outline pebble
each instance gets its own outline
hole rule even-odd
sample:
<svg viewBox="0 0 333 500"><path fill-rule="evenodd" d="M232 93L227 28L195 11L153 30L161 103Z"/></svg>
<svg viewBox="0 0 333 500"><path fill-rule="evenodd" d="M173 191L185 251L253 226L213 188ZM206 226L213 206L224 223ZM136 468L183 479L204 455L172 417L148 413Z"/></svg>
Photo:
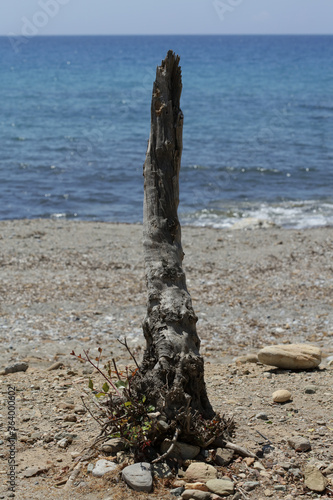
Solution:
<svg viewBox="0 0 333 500"><path fill-rule="evenodd" d="M254 461L255 463L255 458L251 457L245 457L243 460L246 464L249 468L249 466L253 465Z"/></svg>
<svg viewBox="0 0 333 500"><path fill-rule="evenodd" d="M63 366L63 362L58 361L58 362L53 363L52 365L47 368L47 371L51 371L56 370L62 367Z"/></svg>
<svg viewBox="0 0 333 500"><path fill-rule="evenodd" d="M288 401L291 400L291 395L290 391L283 389L282 389L275 391L272 396L274 402L279 403L283 403Z"/></svg>
<svg viewBox="0 0 333 500"><path fill-rule="evenodd" d="M304 390L305 394L315 394L317 391L317 387L312 385L308 385L310 386L306 386Z"/></svg>
<svg viewBox="0 0 333 500"><path fill-rule="evenodd" d="M227 496L233 494L234 490L234 484L231 480L227 479L213 479L207 481L206 485L210 491L221 496Z"/></svg>
<svg viewBox="0 0 333 500"><path fill-rule="evenodd" d="M24 362L18 362L11 365L9 365L4 369L4 373L7 374L9 374L19 372L25 372L28 368L28 363Z"/></svg>
<svg viewBox="0 0 333 500"><path fill-rule="evenodd" d="M219 466L224 466L230 463L234 455L234 451L224 448L218 448L216 451L215 459L215 463Z"/></svg>
<svg viewBox="0 0 333 500"><path fill-rule="evenodd" d="M266 413L265 412L261 412L259 413L254 417L257 419L264 420L268 420L268 417Z"/></svg>
<svg viewBox="0 0 333 500"><path fill-rule="evenodd" d="M254 461L253 467L255 470L264 471L265 471L265 468L263 464L258 461L256 461L255 463Z"/></svg>
<svg viewBox="0 0 333 500"><path fill-rule="evenodd" d="M185 488L186 490L190 489L204 491L209 491L205 483L199 482L195 482L197 483L187 483L185 484Z"/></svg>
<svg viewBox="0 0 333 500"><path fill-rule="evenodd" d="M328 481L323 475L318 468L311 464L306 464L304 472L304 483L311 491L322 492L324 491L327 485Z"/></svg>
<svg viewBox="0 0 333 500"><path fill-rule="evenodd" d="M205 482L208 480L217 478L217 471L214 466L200 462L190 464L185 473L185 480L188 482Z"/></svg>
<svg viewBox="0 0 333 500"><path fill-rule="evenodd" d="M66 437L58 441L58 447L63 448L63 449L67 447L71 444L72 440L70 438Z"/></svg>
<svg viewBox="0 0 333 500"><path fill-rule="evenodd" d="M102 477L107 473L116 469L117 465L113 462L103 459L101 459L96 462L95 466L92 471L92 475L96 477Z"/></svg>
<svg viewBox="0 0 333 500"><path fill-rule="evenodd" d="M244 490L249 492L250 491L254 490L256 487L260 486L260 482L256 481L248 481L243 484L243 486Z"/></svg>
<svg viewBox="0 0 333 500"><path fill-rule="evenodd" d="M66 415L64 418L64 422L76 422L77 420L77 416L73 414L69 414L71 415Z"/></svg>
<svg viewBox="0 0 333 500"><path fill-rule="evenodd" d="M288 345L283 344L279 345L267 346L259 351L258 356L259 361L264 364L284 369L298 370L311 369L317 367L321 361L321 350L318 348L309 344L290 344Z"/></svg>
<svg viewBox="0 0 333 500"><path fill-rule="evenodd" d="M170 494L176 497L181 496L184 491L184 487L178 487L176 488L175 488L171 490L170 489Z"/></svg>
<svg viewBox="0 0 333 500"><path fill-rule="evenodd" d="M275 485L274 488L275 491L286 491L286 486L284 485Z"/></svg>
<svg viewBox="0 0 333 500"><path fill-rule="evenodd" d="M300 469L298 468L290 468L289 471L295 478L300 478L302 477L302 473Z"/></svg>
<svg viewBox="0 0 333 500"><path fill-rule="evenodd" d="M206 492L198 490L185 490L182 494L182 499L185 500L211 500L211 494L208 492Z"/></svg>
<svg viewBox="0 0 333 500"><path fill-rule="evenodd" d="M46 469L35 466L37 467L32 467L28 468L22 473L23 477L27 478L35 476L40 473L44 471Z"/></svg>
<svg viewBox="0 0 333 500"><path fill-rule="evenodd" d="M109 454L115 455L119 452L124 450L125 448L125 442L123 439L119 438L112 438L102 444L99 448L102 451L106 453L111 453Z"/></svg>
<svg viewBox="0 0 333 500"><path fill-rule="evenodd" d="M136 463L132 465L125 467L122 472L122 478L130 487L136 491L142 491L149 492L152 490L153 480L151 469L151 464L142 462L140 463Z"/></svg>
<svg viewBox="0 0 333 500"><path fill-rule="evenodd" d="M200 447L180 442L176 442L172 452L169 454L170 458L175 458L185 460L191 460L195 458L200 452ZM172 443L170 439L165 439L161 445L161 452L162 454L166 453L169 449Z"/></svg>
<svg viewBox="0 0 333 500"><path fill-rule="evenodd" d="M288 441L289 445L296 451L301 452L305 452L311 450L311 444L309 440L308 439L301 436L294 436L296 437L289 438Z"/></svg>

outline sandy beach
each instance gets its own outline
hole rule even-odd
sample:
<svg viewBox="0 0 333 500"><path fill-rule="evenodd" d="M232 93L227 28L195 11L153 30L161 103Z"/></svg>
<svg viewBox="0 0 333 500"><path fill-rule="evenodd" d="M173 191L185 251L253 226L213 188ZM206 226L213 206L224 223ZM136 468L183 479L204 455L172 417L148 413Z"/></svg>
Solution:
<svg viewBox="0 0 333 500"><path fill-rule="evenodd" d="M146 293L142 249L142 225L134 225L54 220L19 220L0 222L0 313L1 365L26 355L48 364L55 355L67 356L73 348L102 346L117 352L117 337L126 335L131 346L140 352L143 342L141 323L145 314ZM202 341L202 354L220 362L227 362L234 357L248 351L255 351L266 343L301 342L314 342L328 353L333 353L332 327L333 323L333 228L310 229L301 231L277 229L220 230L207 228L185 227L183 231L184 264L188 286L198 318L198 331Z"/></svg>
<svg viewBox="0 0 333 500"><path fill-rule="evenodd" d="M21 489L18 498L32 498L25 488L34 488L33 498L67 498L55 486L60 468L71 463L71 452L77 450L96 434L96 425L87 414L75 423L64 423L62 418L68 409L59 407L59 401L80 404L79 395L84 373L70 353L73 349L78 353L89 348L94 354L101 345L106 357L114 356L121 365L129 362L129 356L115 339L125 335L139 361L144 346L141 325L145 312L146 293L142 251L142 226L111 223L49 220L0 221L0 337L1 343L0 370L14 361L24 360L29 363L29 371L3 377L4 384L15 383L19 392L19 434L18 449L20 460L18 479ZM281 438L283 434L305 431L326 412L325 432L317 437L318 450L314 447L314 458L328 460L332 449L332 392L332 369L325 372L326 358L333 355L333 228L288 230L275 227L231 230L183 227L184 264L188 286L198 318L198 330L201 341L201 351L205 358L207 386L215 408L223 412L234 414L239 422L238 440L253 448L256 442L255 432L251 429L253 415L261 409L268 409L275 419L274 433L261 420L255 428ZM296 390L306 383L314 383L324 388L307 403L295 396L292 408L307 409L310 414L286 422L279 409L273 408L269 400L273 389L271 377L265 377L267 367L252 365L245 370L235 364L235 357L257 351L265 345L292 342L310 342L323 349L323 368L304 378L299 374L273 373L273 379ZM73 426L81 440L68 450L61 450L44 436ZM68 498L111 498L105 482L93 493L86 479L84 488ZM45 475L24 479L24 470L37 462L45 465ZM56 361L61 361L65 368L52 373L45 370ZM293 459L286 451L283 460ZM45 488L54 488L48 497ZM166 495L148 498L170 498ZM3 386L3 398L7 389Z"/></svg>

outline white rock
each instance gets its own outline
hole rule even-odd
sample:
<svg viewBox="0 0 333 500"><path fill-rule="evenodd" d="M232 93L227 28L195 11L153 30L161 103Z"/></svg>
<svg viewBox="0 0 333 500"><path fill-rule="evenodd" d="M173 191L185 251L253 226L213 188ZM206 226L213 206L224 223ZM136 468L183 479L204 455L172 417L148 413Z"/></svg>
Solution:
<svg viewBox="0 0 333 500"><path fill-rule="evenodd" d="M140 463L136 463L132 465L125 467L122 472L122 478L130 487L136 491L141 491L150 492L152 489L153 479L151 471L151 464L142 462Z"/></svg>
<svg viewBox="0 0 333 500"><path fill-rule="evenodd" d="M272 394L273 402L279 403L283 403L291 400L291 392L285 389L281 389L276 391Z"/></svg>
<svg viewBox="0 0 333 500"><path fill-rule="evenodd" d="M95 466L93 470L92 471L92 475L96 477L102 477L107 473L116 469L118 465L114 463L105 459L102 459L97 461Z"/></svg>
<svg viewBox="0 0 333 500"><path fill-rule="evenodd" d="M317 367L321 361L321 350L318 348L309 344L292 344L286 345L281 345L267 346L259 351L258 356L259 361L264 364L284 369L298 370L303 369L309 369Z"/></svg>

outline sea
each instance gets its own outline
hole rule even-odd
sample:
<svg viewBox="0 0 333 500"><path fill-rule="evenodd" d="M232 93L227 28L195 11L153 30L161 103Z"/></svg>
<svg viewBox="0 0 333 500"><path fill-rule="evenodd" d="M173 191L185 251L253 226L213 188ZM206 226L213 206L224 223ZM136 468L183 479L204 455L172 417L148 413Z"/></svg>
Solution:
<svg viewBox="0 0 333 500"><path fill-rule="evenodd" d="M274 223L287 228L307 228L333 225L333 36L84 36L54 37L0 37L0 219L53 218L138 223L142 222L143 188L143 167L150 128L150 109L152 89L157 67L170 49L180 55L183 81L181 104L184 122L179 214L182 224L226 228L247 217Z"/></svg>

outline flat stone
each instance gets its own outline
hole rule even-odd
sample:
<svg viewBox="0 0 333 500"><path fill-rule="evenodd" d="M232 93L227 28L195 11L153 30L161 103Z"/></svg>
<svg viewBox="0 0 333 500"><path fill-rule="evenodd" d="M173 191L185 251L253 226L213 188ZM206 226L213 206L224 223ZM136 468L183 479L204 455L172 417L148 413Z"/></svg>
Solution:
<svg viewBox="0 0 333 500"><path fill-rule="evenodd" d="M312 385L308 385L310 386L306 386L304 390L305 394L315 394L317 391L317 387Z"/></svg>
<svg viewBox="0 0 333 500"><path fill-rule="evenodd" d="M311 444L309 440L308 439L301 436L294 436L296 437L289 438L288 441L289 445L296 451L301 452L305 452L311 450Z"/></svg>
<svg viewBox="0 0 333 500"><path fill-rule="evenodd" d="M210 491L218 495L223 496L227 496L233 494L234 490L234 484L232 481L225 479L213 479L207 481L206 485Z"/></svg>
<svg viewBox="0 0 333 500"><path fill-rule="evenodd" d="M220 466L224 466L230 463L234 455L234 451L224 448L218 448L216 452L215 460L216 464Z"/></svg>
<svg viewBox="0 0 333 500"><path fill-rule="evenodd" d="M258 356L259 355L255 354L248 353L248 354L241 356L237 357L235 361L237 365L238 364L255 363L258 363Z"/></svg>
<svg viewBox="0 0 333 500"><path fill-rule="evenodd" d="M39 467L35 466L37 467L31 467L22 472L23 477L27 478L35 476L45 471L47 469Z"/></svg>
<svg viewBox="0 0 333 500"><path fill-rule="evenodd" d="M190 489L204 491L209 491L205 483L201 482L197 482L195 483L186 483L185 485L185 489Z"/></svg>
<svg viewBox="0 0 333 500"><path fill-rule="evenodd" d="M283 403L291 400L291 392L285 389L281 389L276 391L275 391L272 396L273 402L278 403Z"/></svg>
<svg viewBox="0 0 333 500"><path fill-rule="evenodd" d="M257 461L255 461L253 465L253 468L260 471L265 471L265 467L264 466L261 462Z"/></svg>
<svg viewBox="0 0 333 500"><path fill-rule="evenodd" d="M185 490L182 494L182 496L181 496L183 500L211 500L211 496L210 492L206 492L198 490Z"/></svg>
<svg viewBox="0 0 333 500"><path fill-rule="evenodd" d="M111 453L109 454L115 455L119 452L124 450L125 448L125 442L123 439L119 438L112 438L102 444L99 448L102 451L106 453Z"/></svg>
<svg viewBox="0 0 333 500"><path fill-rule="evenodd" d="M305 467L304 474L305 484L311 491L320 492L324 491L328 483L327 479L323 475L318 468L311 464L307 464Z"/></svg>
<svg viewBox="0 0 333 500"><path fill-rule="evenodd" d="M77 422L77 416L73 414L69 414L71 415L66 415L64 418L64 422Z"/></svg>
<svg viewBox="0 0 333 500"><path fill-rule="evenodd" d="M63 362L58 361L58 362L53 363L52 365L47 368L47 371L51 371L56 370L62 367L63 366Z"/></svg>
<svg viewBox="0 0 333 500"><path fill-rule="evenodd" d="M321 350L318 348L309 344L291 344L287 345L284 344L280 345L267 346L259 351L258 356L259 361L264 364L284 369L299 370L311 369L317 367L321 361Z"/></svg>
<svg viewBox="0 0 333 500"><path fill-rule="evenodd" d="M248 481L243 484L243 489L248 492L253 490L257 487L260 486L260 482L256 481Z"/></svg>
<svg viewBox="0 0 333 500"><path fill-rule="evenodd" d="M170 458L174 458L186 460L191 460L195 458L200 452L200 447L180 442L176 442L175 446L174 446L173 450L169 456ZM161 445L161 452L162 454L166 453L169 449L172 443L170 439L165 439Z"/></svg>
<svg viewBox="0 0 333 500"><path fill-rule="evenodd" d="M92 475L96 477L102 477L107 473L116 469L118 465L108 460L102 459L101 459L96 462L94 469L92 471Z"/></svg>
<svg viewBox="0 0 333 500"><path fill-rule="evenodd" d="M217 470L212 466L208 464L201 462L196 462L191 464L187 469L184 477L187 482L206 482L211 479L215 479L217 476Z"/></svg>
<svg viewBox="0 0 333 500"><path fill-rule="evenodd" d="M136 491L142 491L149 492L152 490L153 480L151 469L151 465L148 463L141 462L125 467L122 472L122 478L130 487Z"/></svg>
<svg viewBox="0 0 333 500"><path fill-rule="evenodd" d="M28 363L24 362L18 362L8 366L4 369L4 373L7 374L19 372L25 372L28 368Z"/></svg>

